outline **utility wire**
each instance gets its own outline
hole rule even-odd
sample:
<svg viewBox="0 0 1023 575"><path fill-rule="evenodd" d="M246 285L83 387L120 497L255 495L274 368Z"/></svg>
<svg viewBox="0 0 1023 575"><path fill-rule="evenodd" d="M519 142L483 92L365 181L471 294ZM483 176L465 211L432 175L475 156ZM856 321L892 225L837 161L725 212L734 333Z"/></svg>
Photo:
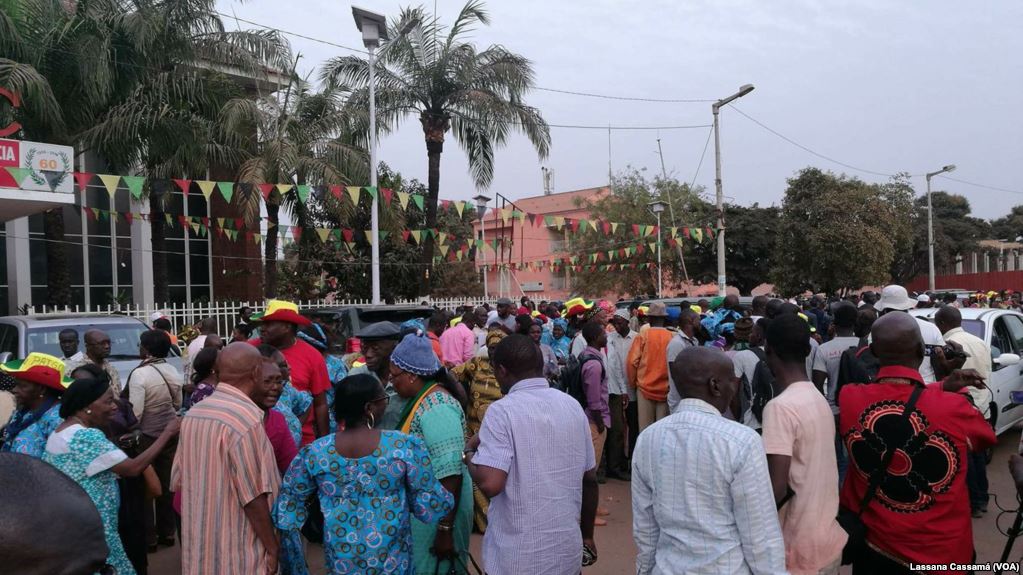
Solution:
<svg viewBox="0 0 1023 575"><path fill-rule="evenodd" d="M987 185L960 179L941 174L940 177L959 183L979 188L1002 192L1017 194L1023 194L1023 191Z"/></svg>

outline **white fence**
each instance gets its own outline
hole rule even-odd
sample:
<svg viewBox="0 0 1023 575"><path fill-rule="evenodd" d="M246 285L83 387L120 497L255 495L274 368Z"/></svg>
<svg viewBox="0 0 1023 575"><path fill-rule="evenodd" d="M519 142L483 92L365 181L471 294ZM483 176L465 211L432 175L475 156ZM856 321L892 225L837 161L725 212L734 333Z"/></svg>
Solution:
<svg viewBox="0 0 1023 575"><path fill-rule="evenodd" d="M151 324L151 316L158 311L169 318L176 332L187 326L194 325L208 317L216 318L218 333L229 337L233 329L241 320L239 312L243 306L251 307L255 312L262 311L266 303L262 301L256 303L242 302L223 302L184 304L179 303L154 306L118 305L83 307L54 308L43 306L30 308L30 315L39 316L110 314L122 315L137 318L147 324ZM403 305L413 305L424 302L442 309L450 309L469 304L476 306L481 305L485 300L481 298L440 298L436 299L427 297L422 299L394 302ZM315 300L296 302L302 310L330 308L351 305L370 305L369 300Z"/></svg>

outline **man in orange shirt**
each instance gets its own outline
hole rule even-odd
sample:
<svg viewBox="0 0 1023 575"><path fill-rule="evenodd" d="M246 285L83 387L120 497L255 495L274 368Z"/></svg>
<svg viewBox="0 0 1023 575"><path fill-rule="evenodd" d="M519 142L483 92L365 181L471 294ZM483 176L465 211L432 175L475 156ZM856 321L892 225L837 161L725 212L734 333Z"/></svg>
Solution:
<svg viewBox="0 0 1023 575"><path fill-rule="evenodd" d="M661 302L653 302L646 313L649 323L649 328L640 332L631 346L626 362L627 378L630 386L637 389L638 429L640 433L648 426L668 415L667 398L668 391L667 348L673 336L673 332L664 327L667 315L666 305Z"/></svg>

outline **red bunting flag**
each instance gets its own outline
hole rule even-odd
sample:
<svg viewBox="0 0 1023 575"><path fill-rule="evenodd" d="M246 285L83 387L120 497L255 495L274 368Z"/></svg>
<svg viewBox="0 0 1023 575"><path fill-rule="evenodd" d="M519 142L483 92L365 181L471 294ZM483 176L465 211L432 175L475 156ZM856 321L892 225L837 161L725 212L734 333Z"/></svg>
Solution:
<svg viewBox="0 0 1023 575"><path fill-rule="evenodd" d="M339 201L343 200L342 199L342 187L337 185L332 185L329 189L330 193Z"/></svg>
<svg viewBox="0 0 1023 575"><path fill-rule="evenodd" d="M393 190L388 188L381 188L381 192L385 201L386 205L390 206L392 202L393 196Z"/></svg>
<svg viewBox="0 0 1023 575"><path fill-rule="evenodd" d="M408 242L411 232L410 230L403 230L402 233L403 241Z"/></svg>
<svg viewBox="0 0 1023 575"><path fill-rule="evenodd" d="M344 241L350 243L354 241L354 230L346 228L342 230L342 234Z"/></svg>
<svg viewBox="0 0 1023 575"><path fill-rule="evenodd" d="M274 189L274 184L262 183L257 185L264 200L264 201L268 201L270 195Z"/></svg>
<svg viewBox="0 0 1023 575"><path fill-rule="evenodd" d="M187 195L189 188L191 184L191 180L187 179L173 179L174 183L180 188L183 194Z"/></svg>
<svg viewBox="0 0 1023 575"><path fill-rule="evenodd" d="M86 190L89 183L93 179L94 174L89 172L74 172L74 177L78 186L80 191L84 192Z"/></svg>
<svg viewBox="0 0 1023 575"><path fill-rule="evenodd" d="M130 212L127 212L123 214L123 215L125 219L129 225L131 224L133 220L134 214Z"/></svg>
<svg viewBox="0 0 1023 575"><path fill-rule="evenodd" d="M296 242L300 241L302 230L300 227L296 226L292 226L292 234Z"/></svg>

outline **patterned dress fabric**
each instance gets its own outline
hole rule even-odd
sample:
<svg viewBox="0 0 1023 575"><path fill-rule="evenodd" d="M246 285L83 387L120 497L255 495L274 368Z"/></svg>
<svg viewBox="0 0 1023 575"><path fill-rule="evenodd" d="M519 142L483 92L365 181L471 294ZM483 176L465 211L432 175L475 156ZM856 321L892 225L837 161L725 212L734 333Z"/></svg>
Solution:
<svg viewBox="0 0 1023 575"><path fill-rule="evenodd" d="M339 575L406 575L415 573L412 561L413 547L411 518L434 523L450 512L454 499L439 483L433 473L427 449L420 439L394 431L382 431L378 448L369 456L347 459L336 452L334 435L324 436L302 449L286 474L274 512L276 526L292 541L307 518L305 502L314 492L318 496L324 516L324 547L328 573ZM291 573L305 572L300 546L281 546L290 552L282 556L282 568Z"/></svg>
<svg viewBox="0 0 1023 575"><path fill-rule="evenodd" d="M289 381L284 383L282 392L277 404L272 408L283 414L297 446L302 446L302 421L312 405L313 401L312 395L308 392L297 390Z"/></svg>
<svg viewBox="0 0 1023 575"><path fill-rule="evenodd" d="M348 374L348 369L342 358L334 355L326 355L325 359L331 386L326 392L326 397L329 419L329 430L331 434L337 431L337 425L333 408L336 389L341 380L345 378Z"/></svg>
<svg viewBox="0 0 1023 575"><path fill-rule="evenodd" d="M477 357L464 364L453 369L451 373L459 381L468 388L469 403L466 412L467 439L478 433L481 427L484 416L488 407L503 396L488 358L484 357ZM481 533L485 533L487 525L487 513L489 506L489 499L473 483L473 496L475 503L474 520L477 528Z"/></svg>
<svg viewBox="0 0 1023 575"><path fill-rule="evenodd" d="M96 505L103 523L106 542L109 549L108 563L121 575L134 575L136 571L126 556L118 531L118 511L120 503L120 495L116 475L110 468L127 459L127 455L108 440L100 430L74 425L61 431L47 443L43 460L57 468L81 486Z"/></svg>
<svg viewBox="0 0 1023 575"><path fill-rule="evenodd" d="M59 415L60 404L56 403L51 407L36 421L26 427L14 437L5 439L0 451L11 452L23 454L38 458L43 456L47 440L62 421ZM12 423L19 418L29 417L32 413L25 411L18 411L12 417Z"/></svg>

